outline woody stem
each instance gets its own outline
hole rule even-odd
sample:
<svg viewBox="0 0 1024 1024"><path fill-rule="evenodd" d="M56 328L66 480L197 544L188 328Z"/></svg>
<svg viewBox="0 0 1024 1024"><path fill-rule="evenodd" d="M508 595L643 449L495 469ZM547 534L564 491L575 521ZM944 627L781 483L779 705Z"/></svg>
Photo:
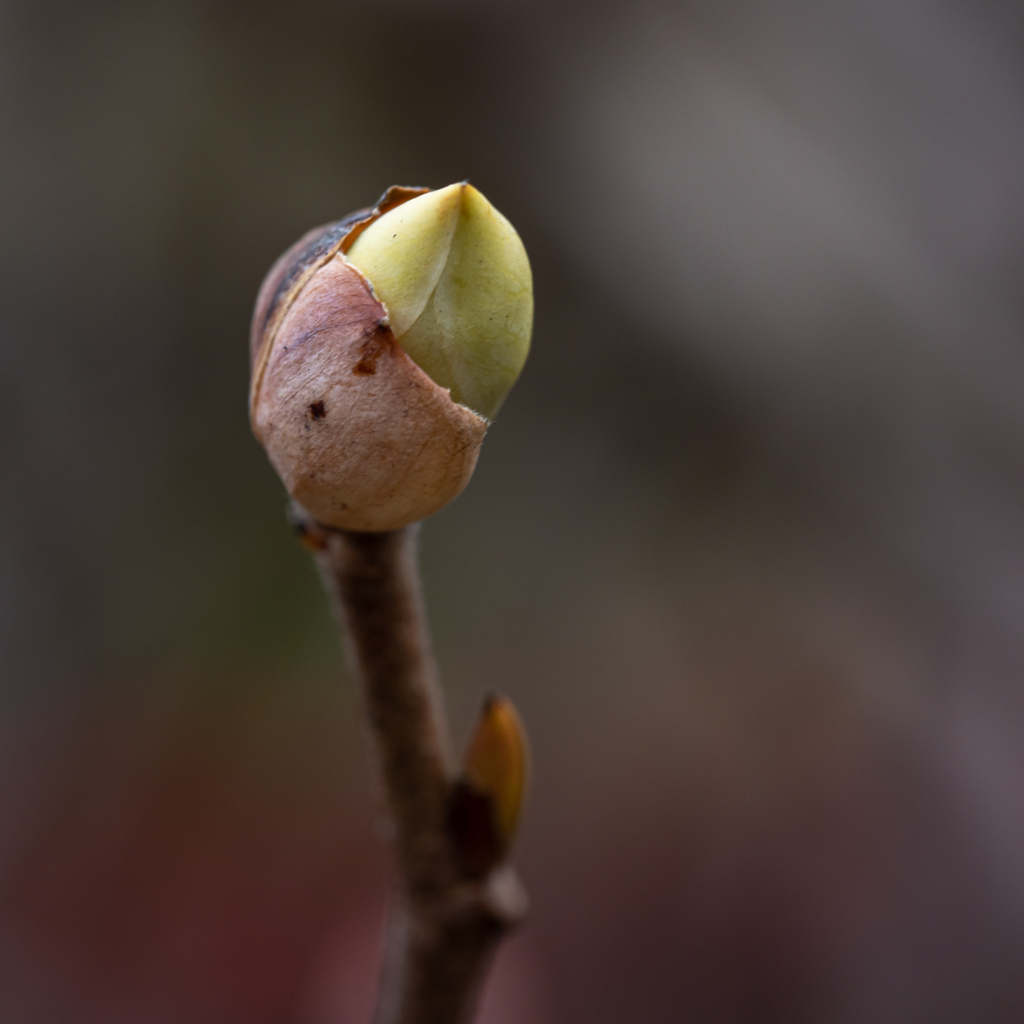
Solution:
<svg viewBox="0 0 1024 1024"><path fill-rule="evenodd" d="M447 765L447 739L441 694L431 650L416 560L417 526L377 534L328 529L314 523L300 511L295 520L316 553L317 564L348 641L350 660L360 681L394 831L398 871L374 1024L469 1024L498 941L522 918L526 898L510 868L497 868L483 879L469 877L462 867L447 825L452 780Z"/></svg>

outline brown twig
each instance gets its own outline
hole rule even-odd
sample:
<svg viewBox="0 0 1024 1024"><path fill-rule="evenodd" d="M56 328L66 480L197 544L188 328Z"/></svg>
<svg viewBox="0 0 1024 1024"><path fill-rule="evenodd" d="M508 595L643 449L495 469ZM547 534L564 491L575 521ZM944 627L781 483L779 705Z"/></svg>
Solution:
<svg viewBox="0 0 1024 1024"><path fill-rule="evenodd" d="M345 628L352 662L360 679L384 781L398 857L399 879L388 931L375 1024L468 1024L499 939L523 917L526 897L510 867L499 867L481 879L468 875L447 825L452 781L447 765L447 744L441 697L428 637L416 563L416 526L385 533L360 533L322 528L298 509L294 521L316 555L321 574Z"/></svg>

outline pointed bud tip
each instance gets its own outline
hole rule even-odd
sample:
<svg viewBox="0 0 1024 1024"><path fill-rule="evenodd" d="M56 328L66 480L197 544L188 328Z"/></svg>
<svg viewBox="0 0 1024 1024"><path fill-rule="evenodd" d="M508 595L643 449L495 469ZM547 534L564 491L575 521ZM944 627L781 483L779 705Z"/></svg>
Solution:
<svg viewBox="0 0 1024 1024"><path fill-rule="evenodd" d="M466 755L462 777L477 790L489 796L493 803L496 829L503 852L507 852L513 840L518 823L527 781L528 757L525 731L518 713L510 700L498 695L489 695L485 700L478 723Z"/></svg>
<svg viewBox="0 0 1024 1024"><path fill-rule="evenodd" d="M377 219L355 240L344 257L364 275L388 313L392 330L405 351L435 382L451 391L452 398L488 419L493 418L523 366L528 353L533 314L532 275L524 247L513 227L474 186L462 181L408 200Z"/></svg>

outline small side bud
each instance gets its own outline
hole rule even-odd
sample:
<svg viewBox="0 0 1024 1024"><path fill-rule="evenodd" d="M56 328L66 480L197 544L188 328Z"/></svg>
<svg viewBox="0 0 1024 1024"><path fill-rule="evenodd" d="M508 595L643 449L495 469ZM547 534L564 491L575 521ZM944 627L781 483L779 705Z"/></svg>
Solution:
<svg viewBox="0 0 1024 1024"><path fill-rule="evenodd" d="M286 515L288 522L292 527L299 542L310 554L316 555L326 550L329 544L329 536L321 526L297 503L293 502L289 505Z"/></svg>
<svg viewBox="0 0 1024 1024"><path fill-rule="evenodd" d="M450 801L449 826L465 870L473 877L482 877L506 857L516 834L527 782L528 760L525 732L514 705L505 697L489 696L485 702L466 755L461 775L454 784Z"/></svg>

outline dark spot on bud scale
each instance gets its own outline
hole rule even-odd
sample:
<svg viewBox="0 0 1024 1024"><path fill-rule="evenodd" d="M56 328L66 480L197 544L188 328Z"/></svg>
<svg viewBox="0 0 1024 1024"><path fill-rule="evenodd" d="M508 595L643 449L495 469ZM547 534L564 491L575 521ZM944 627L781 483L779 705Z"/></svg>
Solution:
<svg viewBox="0 0 1024 1024"><path fill-rule="evenodd" d="M353 375L372 375L376 373L376 363L383 351L388 333L388 329L379 322L372 335L362 343L359 361L353 367Z"/></svg>
<svg viewBox="0 0 1024 1024"><path fill-rule="evenodd" d="M324 418L326 414L324 401L320 400L309 405L308 407L310 414L314 420L318 420Z"/></svg>

